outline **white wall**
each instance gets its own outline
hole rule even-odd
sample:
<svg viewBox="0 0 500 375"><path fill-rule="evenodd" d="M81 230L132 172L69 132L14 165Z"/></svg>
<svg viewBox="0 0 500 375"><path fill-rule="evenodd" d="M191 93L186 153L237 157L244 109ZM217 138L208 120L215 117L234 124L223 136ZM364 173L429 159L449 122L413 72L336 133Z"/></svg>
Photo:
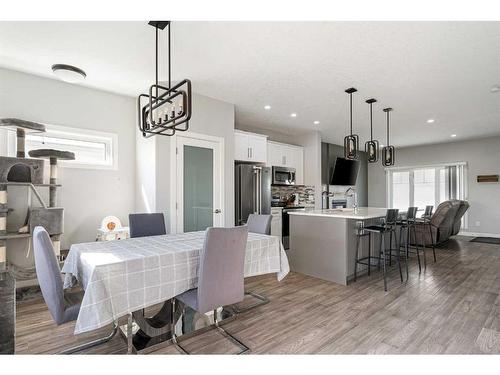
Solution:
<svg viewBox="0 0 500 375"><path fill-rule="evenodd" d="M225 196L223 213L225 226L234 226L234 220L234 105L201 95L193 94L193 113L189 125L189 132L221 137L224 138L224 180ZM154 192L147 191L152 200L150 204L154 207L154 211L165 213L167 230L170 228L172 213L170 208L171 192L171 179L170 170L172 137L160 136L153 137L154 146L148 145L141 135L137 132L139 149L137 153L138 175L142 180L145 176L150 181L155 181ZM145 212L144 198L141 189L136 190L136 211Z"/></svg>
<svg viewBox="0 0 500 375"><path fill-rule="evenodd" d="M468 232L492 234L500 234L500 183L477 183L476 179L477 175L486 174L500 174L500 136L491 138L466 141L396 149L396 157L397 167L414 166L436 164L443 162L467 162L468 166L467 171L468 178L469 224ZM386 207L386 181L384 169L379 162L377 165L369 164L368 179L369 193L368 200L370 206ZM481 225L475 225L478 220Z"/></svg>
<svg viewBox="0 0 500 375"><path fill-rule="evenodd" d="M67 248L72 243L91 241L95 240L96 230L104 216L112 214L118 216L126 226L128 224L128 214L134 210L135 190L135 135L137 131L135 112L135 99L28 74L4 69L0 69L0 117L13 117L42 123L102 131L118 134L118 170L101 170L74 168L60 168L60 181L63 185L59 193L59 206L65 207L65 232L62 242L62 248Z"/></svg>
<svg viewBox="0 0 500 375"><path fill-rule="evenodd" d="M156 212L156 137L144 138L138 130L136 132L136 161L135 165L136 169L135 202L135 212L140 213L151 213Z"/></svg>

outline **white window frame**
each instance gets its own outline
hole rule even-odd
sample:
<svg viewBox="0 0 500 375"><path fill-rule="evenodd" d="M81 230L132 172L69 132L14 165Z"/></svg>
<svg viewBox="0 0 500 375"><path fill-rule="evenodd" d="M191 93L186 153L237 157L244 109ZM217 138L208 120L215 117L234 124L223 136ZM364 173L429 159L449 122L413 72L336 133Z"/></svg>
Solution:
<svg viewBox="0 0 500 375"><path fill-rule="evenodd" d="M80 128L55 125L49 125L45 124L46 128L46 133L35 133L39 135L58 138L57 137L83 141L98 141L106 144L106 159L110 162L105 164L97 163L85 163L74 160L69 161L63 160L58 161L58 165L65 168L97 169L102 170L118 170L118 134ZM16 156L16 142L15 140L16 136L15 132L8 131L7 152L9 156Z"/></svg>
<svg viewBox="0 0 500 375"><path fill-rule="evenodd" d="M452 166L463 167L462 181L459 181L459 189L463 189L463 199L468 201L468 166L467 162L451 162L447 163L409 166L395 167L389 167L385 168L386 178L386 200L388 208L392 208L393 204L392 194L393 195L392 172L409 172L409 207L414 206L414 182L413 180L414 176L412 172L417 169L436 168L435 193L436 200L439 200L439 194L440 177L438 168L450 167ZM463 218L463 228L468 229L468 210ZM434 203L435 208L438 207Z"/></svg>

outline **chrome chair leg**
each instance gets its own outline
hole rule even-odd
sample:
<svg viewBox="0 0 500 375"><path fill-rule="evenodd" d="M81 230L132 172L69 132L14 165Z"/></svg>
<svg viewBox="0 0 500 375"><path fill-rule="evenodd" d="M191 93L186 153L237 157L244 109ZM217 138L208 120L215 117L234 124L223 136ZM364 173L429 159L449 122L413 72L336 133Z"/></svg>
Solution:
<svg viewBox="0 0 500 375"><path fill-rule="evenodd" d="M217 329L226 337L232 341L234 343L239 346L241 350L238 354L242 354L249 351L250 349L244 344L235 337L225 330L220 326L217 317L217 310L214 310L214 324Z"/></svg>
<svg viewBox="0 0 500 375"><path fill-rule="evenodd" d="M116 334L118 331L118 324L115 320L113 323L113 329L112 331L108 336L91 341L65 350L59 353L60 354L72 354L91 348L105 343L110 341Z"/></svg>
<svg viewBox="0 0 500 375"><path fill-rule="evenodd" d="M264 305L270 302L270 300L266 297L262 295L252 292L245 291L244 295L248 295L251 296L255 298L260 301L243 308L238 308L235 304L233 307L233 311L238 314L243 313L254 308Z"/></svg>
<svg viewBox="0 0 500 375"><path fill-rule="evenodd" d="M177 338L175 331L175 315L176 299L172 297L171 310L171 324L170 322L171 328L171 339L173 344L181 353L182 354L190 354L178 343Z"/></svg>
<svg viewBox="0 0 500 375"><path fill-rule="evenodd" d="M231 341L237 345L241 349L238 355L249 351L250 349L235 337L228 332L220 326L217 317L217 310L213 310L214 318L214 322L211 326L215 328L222 334ZM175 347L183 354L190 354L186 349L181 346L177 339L177 335L175 333L175 317L174 319L175 311L175 297L172 300L172 325L171 329L172 335L172 342Z"/></svg>

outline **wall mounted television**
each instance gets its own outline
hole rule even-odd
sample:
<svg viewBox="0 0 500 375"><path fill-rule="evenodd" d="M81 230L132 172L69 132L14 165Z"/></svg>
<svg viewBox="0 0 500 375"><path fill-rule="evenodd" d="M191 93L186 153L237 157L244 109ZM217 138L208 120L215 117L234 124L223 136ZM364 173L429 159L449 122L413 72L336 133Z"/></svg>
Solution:
<svg viewBox="0 0 500 375"><path fill-rule="evenodd" d="M354 160L350 160L343 158L337 157L333 171L331 175L330 184L331 185L352 186L356 184L357 177L359 169L359 161Z"/></svg>

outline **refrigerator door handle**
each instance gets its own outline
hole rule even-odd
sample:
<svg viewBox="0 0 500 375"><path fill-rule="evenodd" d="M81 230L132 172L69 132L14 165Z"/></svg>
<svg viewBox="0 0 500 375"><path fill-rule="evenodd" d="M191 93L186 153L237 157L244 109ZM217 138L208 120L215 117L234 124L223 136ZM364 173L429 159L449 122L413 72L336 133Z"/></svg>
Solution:
<svg viewBox="0 0 500 375"><path fill-rule="evenodd" d="M253 186L253 213L257 213L257 172L254 168L253 175L253 180L252 178Z"/></svg>
<svg viewBox="0 0 500 375"><path fill-rule="evenodd" d="M243 209L242 204L242 200L241 193L238 193L238 202L239 208L238 221L238 225L242 225L242 211ZM238 175L238 187L239 191L241 191L242 181L242 174L241 170L239 170Z"/></svg>
<svg viewBox="0 0 500 375"><path fill-rule="evenodd" d="M257 204L258 204L257 209L257 214L261 214L262 210L261 203L261 170L257 170L257 195L258 199Z"/></svg>

